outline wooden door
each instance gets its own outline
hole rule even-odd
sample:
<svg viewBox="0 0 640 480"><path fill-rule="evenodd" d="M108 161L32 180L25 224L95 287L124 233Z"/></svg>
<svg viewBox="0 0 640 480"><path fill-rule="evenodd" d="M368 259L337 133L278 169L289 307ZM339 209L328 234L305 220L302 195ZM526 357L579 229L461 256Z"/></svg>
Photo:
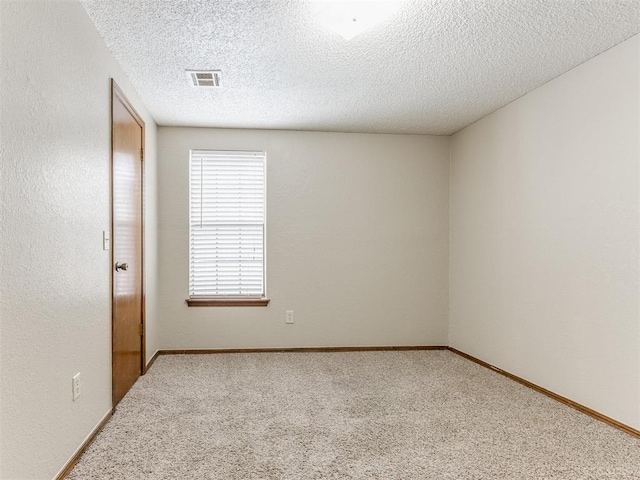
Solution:
<svg viewBox="0 0 640 480"><path fill-rule="evenodd" d="M112 82L112 223L113 269L112 294L113 298L112 341L112 353L113 407L116 406L143 372L144 368L144 313L143 290L143 175L144 123L113 80Z"/></svg>

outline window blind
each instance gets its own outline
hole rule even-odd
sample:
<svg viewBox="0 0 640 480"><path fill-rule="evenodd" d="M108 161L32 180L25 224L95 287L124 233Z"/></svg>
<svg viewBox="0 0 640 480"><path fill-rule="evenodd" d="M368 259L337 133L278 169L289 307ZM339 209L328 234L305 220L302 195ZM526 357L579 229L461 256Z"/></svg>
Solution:
<svg viewBox="0 0 640 480"><path fill-rule="evenodd" d="M265 231L265 152L215 151L191 150L190 163L190 297L265 297L264 267Z"/></svg>

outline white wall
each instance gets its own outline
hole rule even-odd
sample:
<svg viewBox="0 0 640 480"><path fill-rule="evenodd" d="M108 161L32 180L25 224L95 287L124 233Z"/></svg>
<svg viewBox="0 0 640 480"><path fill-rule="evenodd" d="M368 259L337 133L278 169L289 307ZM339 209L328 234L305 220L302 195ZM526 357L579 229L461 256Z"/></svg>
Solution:
<svg viewBox="0 0 640 480"><path fill-rule="evenodd" d="M634 427L640 428L639 208L639 65L640 39L636 36L574 69L452 136L450 276L450 345Z"/></svg>
<svg viewBox="0 0 640 480"><path fill-rule="evenodd" d="M155 204L155 125L78 2L0 1L1 66L0 70L1 146L0 298L1 336L0 477L4 479L52 479L111 407L111 332L110 253L102 250L102 231L110 229L110 77L114 77L143 117L147 128L147 296L149 355L155 351L155 298L156 215ZM72 403L71 376L81 371L82 396Z"/></svg>
<svg viewBox="0 0 640 480"><path fill-rule="evenodd" d="M445 345L447 341L447 290L449 137L272 131L226 130L159 127L160 333L160 347L166 349L386 345ZM267 290L271 302L268 307L234 307L188 308L184 302L188 295L188 163L190 149L266 150L267 154ZM285 310L295 311L295 325L285 325Z"/></svg>

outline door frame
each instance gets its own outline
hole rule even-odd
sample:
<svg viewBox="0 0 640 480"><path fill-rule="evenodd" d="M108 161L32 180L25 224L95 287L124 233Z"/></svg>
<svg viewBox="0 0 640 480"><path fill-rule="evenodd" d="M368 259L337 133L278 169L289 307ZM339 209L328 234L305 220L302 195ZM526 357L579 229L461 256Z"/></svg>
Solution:
<svg viewBox="0 0 640 480"><path fill-rule="evenodd" d="M137 112L113 78L111 78L110 113L110 203L111 222L110 229L111 246L110 250L111 264L111 302L112 308L111 323L112 387L112 408L115 409L115 315L116 311L115 304L115 271L114 264L115 260L114 223L115 218L114 191L115 176L114 163L114 107L115 101L120 101L141 128L141 146L142 150L140 158L141 164L141 176L140 180L141 194L141 279L141 319L142 331L140 337L141 344L140 365L141 376L146 373L146 311L145 266L145 185L144 179L145 167L145 124L142 118Z"/></svg>

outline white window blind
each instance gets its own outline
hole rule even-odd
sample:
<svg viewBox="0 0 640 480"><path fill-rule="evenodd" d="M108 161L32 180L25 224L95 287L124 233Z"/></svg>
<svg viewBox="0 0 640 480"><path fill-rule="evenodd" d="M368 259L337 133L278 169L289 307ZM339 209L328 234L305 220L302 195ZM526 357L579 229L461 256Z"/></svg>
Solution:
<svg viewBox="0 0 640 480"><path fill-rule="evenodd" d="M190 166L190 297L265 297L265 270L264 266L265 236L265 152L215 151L191 150Z"/></svg>

